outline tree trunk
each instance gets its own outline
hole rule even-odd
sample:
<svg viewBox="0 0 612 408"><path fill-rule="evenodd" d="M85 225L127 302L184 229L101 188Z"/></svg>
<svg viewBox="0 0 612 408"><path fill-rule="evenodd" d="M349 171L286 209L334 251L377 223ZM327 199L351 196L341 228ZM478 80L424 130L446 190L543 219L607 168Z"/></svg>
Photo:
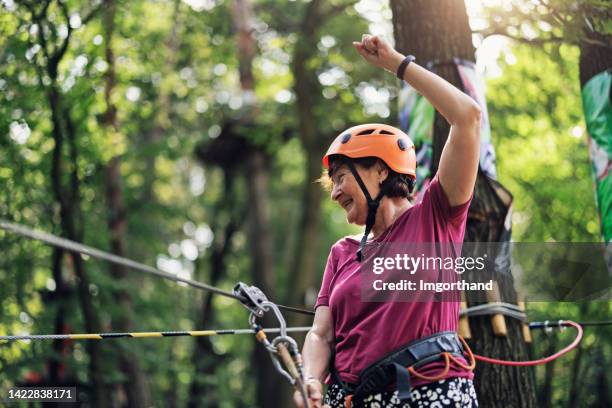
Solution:
<svg viewBox="0 0 612 408"><path fill-rule="evenodd" d="M56 78L50 74L57 72L57 67L47 67L53 82L48 88L48 100L53 124L52 133L55 144L53 151L51 174L52 189L56 200L59 204L61 228L65 237L78 242L82 241L82 231L76 226L80 219L80 194L77 159L76 136L69 110L62 108L63 103L60 93L57 88ZM100 323L89 290L89 280L80 254L71 253L72 265L77 279L80 304L87 332L95 333L100 331ZM87 342L87 348L90 359L90 378L93 390L93 397L98 407L105 407L109 405L108 395L102 376L101 361L102 363L101 346L98 342ZM66 188L63 182L63 169L66 167L70 168L70 182ZM64 141L68 142L68 153L70 160L69 165L64 164Z"/></svg>
<svg viewBox="0 0 612 408"><path fill-rule="evenodd" d="M599 144L603 154L599 155L600 162L598 166L600 171L606 168L600 164L607 158L609 164L612 157L603 148L606 144L609 146L611 135L592 128L589 120L593 110L597 110L599 114L603 114L601 107L587 106L584 93L586 84L596 76L601 75L612 67L612 52L610 52L609 44L612 44L612 35L593 32L589 26L584 27L584 39L580 44L580 57L579 62L580 84L583 95L583 107L589 132L589 145L591 152L591 160L595 160L595 147ZM595 385L596 401L593 406L600 407L609 407L612 403L612 398L610 391L609 367L606 362L602 344L591 361L595 374ZM605 192L604 183L611 181L612 173L601 172L595 175L601 224L606 250L609 274L612 275L612 230L610 221L611 209L603 206ZM612 17L612 9L604 11L605 15L599 16L604 21L610 21ZM575 390L570 395L570 403L577 400ZM612 103L612 87L608 91L608 103ZM608 44L607 47L598 44ZM583 315L585 310L580 309Z"/></svg>
<svg viewBox="0 0 612 408"><path fill-rule="evenodd" d="M596 397L594 407L605 408L612 406L612 402L611 387L610 388L611 381L609 368L607 365L607 360L606 355L601 347L595 352L594 360L598 362L597 366L595 368L595 393Z"/></svg>
<svg viewBox="0 0 612 408"><path fill-rule="evenodd" d="M55 30L47 27L57 23L49 19L49 2L45 2L39 10L37 2L20 4L29 11L33 25L41 27L40 34L36 36L37 45L42 49L45 57L34 61L40 87L45 91L52 124L51 134L54 142L51 163L50 179L52 192L59 207L60 223L63 235L70 240L82 241L80 203L80 183L77 160L78 156L77 137L69 108L65 106L62 94L59 90L58 77L58 68L70 43L71 37L71 28L68 28L67 35L58 44L50 45L55 39L48 33ZM80 305L86 330L92 334L100 331L100 323L89 290L89 280L80 254L71 253L72 265L76 277ZM102 376L101 344L97 342L88 342L86 346L89 356L89 373L93 391L91 395L97 406L106 408L109 404L108 394ZM53 269L57 276L62 277L56 273L61 270L61 254L57 253L54 259ZM57 2L65 17L69 14L65 3ZM85 20L94 15L90 14ZM65 21L66 26L70 23ZM69 159L66 163L65 158Z"/></svg>
<svg viewBox="0 0 612 408"><path fill-rule="evenodd" d="M127 220L124 202L120 164L120 159L118 155L111 158L106 168L106 192L108 212L108 225L110 232L110 244L112 253L122 257L126 255L126 244ZM115 61L112 43L115 24L116 5L114 0L106 0L104 9L103 20L105 43L105 54L108 67L105 76L105 93L106 111L103 117L104 128L115 148L121 143L120 128L116 110L112 97L116 83ZM127 402L130 407L147 407L151 405L151 398L146 378L140 367L138 360L128 347L117 347L121 369L125 375L125 381L122 385L123 391L127 397ZM122 313L112 321L112 329L121 332L128 332L133 330L132 318L133 314L132 301L129 291L125 289L118 289L115 294ZM124 282L128 280L128 272L126 267L114 264L110 266L113 278L118 282Z"/></svg>
<svg viewBox="0 0 612 408"><path fill-rule="evenodd" d="M254 276L254 285L261 289L269 299L275 299L273 265L272 258L272 240L270 228L270 219L268 199L268 188L269 172L267 165L268 158L263 152L253 151L247 162L249 216L249 231L248 238L252 260L251 266ZM261 344L256 344L253 357L255 364L255 377L257 381L257 394L256 405L261 408L283 406L280 402L280 388L289 386L272 365L268 352ZM264 326L274 324L274 320L264 319Z"/></svg>
<svg viewBox="0 0 612 408"><path fill-rule="evenodd" d="M244 171L248 188L248 221L249 225L248 238L252 262L251 267L255 286L259 288L271 299L275 298L273 290L274 278L274 267L272 257L272 239L268 199L269 193L269 158L264 151L252 145L247 155ZM257 48L253 32L253 8L250 0L234 0L231 5L232 20L236 35L239 65L240 82L242 91L243 109L239 124L245 127L253 126L256 120L255 80L253 73L253 62ZM258 407L271 407L280 406L279 388L283 386L280 376L273 367L266 349L259 344L254 347L253 358L255 363L256 393L256 403Z"/></svg>
<svg viewBox="0 0 612 408"><path fill-rule="evenodd" d="M318 121L314 111L321 94L320 86L315 71L307 62L317 54L317 40L316 31L322 22L321 9L321 2L316 0L309 3L300 28L301 35L295 45L291 63L299 127L299 133L306 156L306 175L301 194L301 208L296 233L297 237L290 269L291 275L289 304L298 302L296 306L310 308L314 306L313 301L316 294L316 278L321 274L315 268L319 252L317 246L319 242L322 189L314 182L321 174L321 160L329 140L320 133L316 125ZM311 318L301 315L295 315L291 317L291 324L300 326L310 324Z"/></svg>
<svg viewBox="0 0 612 408"><path fill-rule="evenodd" d="M553 383L555 372L554 370L556 361L553 360L545 366L545 375L543 383L539 392L538 393L538 406L542 408L552 408L552 399ZM551 355L558 350L558 337L556 333L552 336L549 336L548 341L548 346L545 355Z"/></svg>
<svg viewBox="0 0 612 408"><path fill-rule="evenodd" d="M457 58L474 62L474 53L467 13L463 2L448 0L391 0L396 48L402 53L415 55L417 62L423 66L430 65L436 73L462 90L462 82L453 59ZM475 383L481 407L536 407L534 379L528 368L514 368L485 364L479 364L476 370ZM508 321L508 335L504 337L495 337L492 331L489 317L474 317L469 319L473 336L472 347L476 353L504 359L517 359L527 354L522 338L519 321ZM488 218L494 202L494 187L480 171L479 173L465 236L465 242L494 241L501 239L498 232L503 230L503 217L494 223ZM436 112L434 124L432 174L436 173L441 153L449 133L450 126L440 114ZM505 299L513 295L513 287L503 287L500 281L500 289ZM485 218L472 216L474 207L484 212Z"/></svg>
<svg viewBox="0 0 612 408"><path fill-rule="evenodd" d="M568 400L567 407L571 408L581 405L577 402L581 401L580 394L581 389L580 385L584 382L584 378L581 374L581 365L584 352L584 349L580 343L576 350L572 365L570 385L568 392Z"/></svg>
<svg viewBox="0 0 612 408"><path fill-rule="evenodd" d="M210 259L210 275L206 281L215 287L220 280L226 273L226 257L231 253L231 241L240 224L239 220L240 214L234 210L237 200L233 193L234 185L234 173L232 169L224 169L224 191L217 204L212 219L217 220L228 220L224 227L221 223L212 227L215 239ZM220 366L223 362L223 356L218 356L214 351L209 337L196 337L195 342L195 348L193 354L193 359L195 366L195 372L194 377L190 385L188 407L193 408L201 406L204 402L207 406L220 406L223 397L215 393L215 387L202 380L207 376L214 375L215 368ZM209 292L204 292L196 321L201 329L209 328L215 317L212 305L213 295Z"/></svg>
<svg viewBox="0 0 612 408"><path fill-rule="evenodd" d="M142 194L139 201L141 205L149 204L156 201L155 193L153 187L155 181L157 177L156 171L157 145L160 143L170 124L170 113L172 110L171 97L173 89L161 86L159 89L159 94L155 104L157 112L153 120L154 124L152 128L144 137L144 143L148 148L149 151L145 158L145 170L143 175L144 179ZM179 41L178 30L182 23L181 6L181 0L174 0L174 21L170 32L165 42L165 55L164 62L161 66L161 70L162 78L177 70L178 49L180 45Z"/></svg>
<svg viewBox="0 0 612 408"><path fill-rule="evenodd" d="M603 75L607 71L609 76L612 65L612 53L610 49L612 42L612 34L604 34L596 32L589 26L584 27L584 38L580 44L580 58L579 63L580 83L583 94L583 107L589 132L588 139L591 159L594 171L595 183L602 234L604 239L604 249L610 278L612 275L612 205L610 205L610 186L612 182L612 172L610 168L612 161L612 155L609 147L612 142L612 136L608 133L610 126L609 122L606 128L591 122L590 118L596 110L600 123L603 119L603 115L609 115L602 106L587 106L584 91L585 85L596 76ZM612 11L608 8L598 17L605 21L612 21ZM612 87L608 91L608 104L612 104ZM605 293L601 298L606 300Z"/></svg>

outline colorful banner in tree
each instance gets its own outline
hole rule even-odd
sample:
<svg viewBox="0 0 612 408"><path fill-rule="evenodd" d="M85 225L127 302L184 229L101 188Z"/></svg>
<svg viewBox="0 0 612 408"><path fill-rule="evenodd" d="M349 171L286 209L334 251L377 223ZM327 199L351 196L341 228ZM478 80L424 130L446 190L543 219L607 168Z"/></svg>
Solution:
<svg viewBox="0 0 612 408"><path fill-rule="evenodd" d="M582 100L586 123L589 135L589 149L596 189L596 196L600 217L602 234L606 243L612 244L612 101L612 69L601 73L590 79L584 86L582 90Z"/></svg>
<svg viewBox="0 0 612 408"><path fill-rule="evenodd" d="M433 128L435 113L433 106L413 88L403 81L399 96L399 116L400 128L408 134L415 144L417 155L417 187L419 191L428 184L432 160ZM484 83L476 71L473 63L455 58L455 63L461 78L465 92L478 102L482 110L481 127L481 148L480 167L483 172L492 179L496 179L495 153L491 140L490 124L486 104Z"/></svg>
<svg viewBox="0 0 612 408"><path fill-rule="evenodd" d="M423 185L426 185L431 175L432 154L433 142L433 127L435 111L432 105L421 95L413 88L409 86L406 82L402 81L402 86L399 93L399 114L400 128L409 135L416 147L417 163L417 191L421 191Z"/></svg>
<svg viewBox="0 0 612 408"><path fill-rule="evenodd" d="M481 77L476 71L475 64L467 61L460 61L457 66L463 85L464 91L474 99L479 105L482 110L480 140L481 140L480 153L480 168L489 178L496 179L496 165L494 148L491 142L491 131L485 95L485 86Z"/></svg>

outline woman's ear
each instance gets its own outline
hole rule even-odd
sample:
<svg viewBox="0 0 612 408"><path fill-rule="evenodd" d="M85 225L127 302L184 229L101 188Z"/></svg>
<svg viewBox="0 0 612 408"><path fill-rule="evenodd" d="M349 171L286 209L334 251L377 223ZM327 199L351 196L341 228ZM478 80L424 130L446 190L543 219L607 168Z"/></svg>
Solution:
<svg viewBox="0 0 612 408"><path fill-rule="evenodd" d="M382 184L387 178L389 174L389 170L387 166L383 163L379 161L377 164L377 168L378 178L379 184Z"/></svg>

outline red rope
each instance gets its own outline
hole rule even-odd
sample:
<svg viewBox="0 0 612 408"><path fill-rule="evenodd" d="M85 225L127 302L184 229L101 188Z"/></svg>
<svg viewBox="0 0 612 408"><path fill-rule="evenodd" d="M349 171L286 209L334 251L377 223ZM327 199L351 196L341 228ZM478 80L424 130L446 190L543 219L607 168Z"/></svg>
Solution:
<svg viewBox="0 0 612 408"><path fill-rule="evenodd" d="M408 371L411 375L416 377L422 380L429 381L437 381L442 379L448 372L450 368L450 354L447 352L441 352L442 356L444 357L445 363L445 367L442 372L437 375L433 376L428 376L417 372L412 366L408 367Z"/></svg>
<svg viewBox="0 0 612 408"><path fill-rule="evenodd" d="M582 339L583 335L583 329L579 324L569 320L562 322L573 327L577 330L577 336L571 344L559 351L547 357L541 359L526 361L515 361L501 360L482 356L474 354L476 360L494 364L497 364L511 366L532 366L545 364L567 353L576 347Z"/></svg>

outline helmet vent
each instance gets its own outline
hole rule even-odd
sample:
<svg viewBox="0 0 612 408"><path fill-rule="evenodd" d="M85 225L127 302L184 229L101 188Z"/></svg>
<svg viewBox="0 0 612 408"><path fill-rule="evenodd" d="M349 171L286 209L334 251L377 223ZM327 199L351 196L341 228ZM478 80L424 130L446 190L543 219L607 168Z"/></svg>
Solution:
<svg viewBox="0 0 612 408"><path fill-rule="evenodd" d="M395 133L385 130L380 130L380 132L378 133L383 134L392 135Z"/></svg>
<svg viewBox="0 0 612 408"><path fill-rule="evenodd" d="M375 132L376 129L367 129L358 133L357 136L369 135Z"/></svg>
<svg viewBox="0 0 612 408"><path fill-rule="evenodd" d="M407 147L405 141L403 139L399 138L397 141L398 145L400 150L405 151Z"/></svg>
<svg viewBox="0 0 612 408"><path fill-rule="evenodd" d="M351 138L351 134L350 133L346 133L342 136L341 143L343 144L347 143L350 139Z"/></svg>

